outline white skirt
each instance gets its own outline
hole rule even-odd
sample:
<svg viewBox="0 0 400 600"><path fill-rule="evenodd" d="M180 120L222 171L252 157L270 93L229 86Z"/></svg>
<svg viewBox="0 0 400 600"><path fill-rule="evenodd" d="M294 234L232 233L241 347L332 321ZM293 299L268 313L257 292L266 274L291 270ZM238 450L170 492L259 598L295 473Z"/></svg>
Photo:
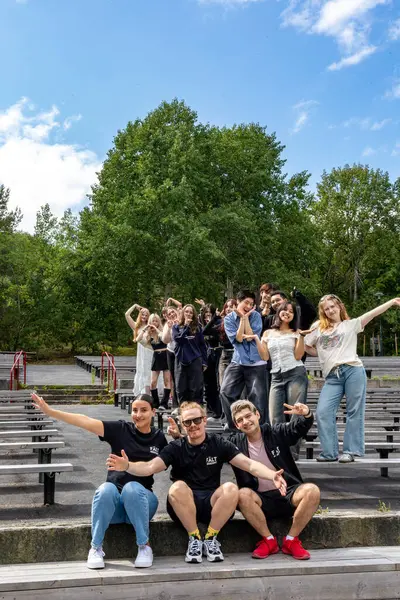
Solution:
<svg viewBox="0 0 400 600"><path fill-rule="evenodd" d="M153 353L152 349L145 346L140 342L138 342L137 347L136 372L134 382L133 392L135 396L142 393L146 393L146 387L149 388L151 380L151 368Z"/></svg>

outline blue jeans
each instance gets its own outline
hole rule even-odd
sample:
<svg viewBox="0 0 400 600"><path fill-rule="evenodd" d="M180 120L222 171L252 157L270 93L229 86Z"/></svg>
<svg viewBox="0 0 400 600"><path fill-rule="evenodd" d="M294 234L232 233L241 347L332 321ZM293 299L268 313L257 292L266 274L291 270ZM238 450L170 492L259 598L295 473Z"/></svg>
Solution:
<svg viewBox="0 0 400 600"><path fill-rule="evenodd" d="M300 366L288 371L273 373L271 375L271 386L269 398L269 416L271 425L285 422L286 420L284 413L285 408L283 405L284 403L293 405L297 402L307 404L307 397L308 379L305 367Z"/></svg>
<svg viewBox="0 0 400 600"><path fill-rule="evenodd" d="M102 545L107 528L111 524L129 523L133 525L136 535L136 540L138 545L145 545L149 539L149 523L156 511L158 506L158 500L155 494L137 482L130 482L124 485L121 494L115 484L108 482L104 482L95 492L92 505L92 547L97 548Z"/></svg>
<svg viewBox="0 0 400 600"><path fill-rule="evenodd" d="M366 395L366 374L364 368L344 364L332 370L327 377L319 398L316 414L318 426L318 433L322 448L321 457L334 459L338 457L339 452L336 416L342 397L346 395L347 420L343 443L343 452L359 456L364 456L364 426Z"/></svg>

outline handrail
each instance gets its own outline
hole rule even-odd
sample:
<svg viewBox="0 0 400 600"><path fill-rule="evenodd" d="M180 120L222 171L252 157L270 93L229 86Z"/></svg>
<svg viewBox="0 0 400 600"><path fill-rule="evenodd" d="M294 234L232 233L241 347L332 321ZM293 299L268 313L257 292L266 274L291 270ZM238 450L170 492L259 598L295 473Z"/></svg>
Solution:
<svg viewBox="0 0 400 600"><path fill-rule="evenodd" d="M19 379L20 365L20 361L22 356L23 364L22 362L23 369L23 373L24 385L26 385L26 376L27 354L25 351L21 350L14 353L14 361L13 365L10 370L10 390L13 390L13 384L15 379L17 382L17 390L18 388Z"/></svg>
<svg viewBox="0 0 400 600"><path fill-rule="evenodd" d="M111 370L113 373L113 391L115 392L117 387L117 383L115 363L114 355L110 354L107 352L102 352L101 359L101 375L100 373L101 380L101 384L103 384L104 378L104 356L107 360L107 387L110 391L110 380Z"/></svg>

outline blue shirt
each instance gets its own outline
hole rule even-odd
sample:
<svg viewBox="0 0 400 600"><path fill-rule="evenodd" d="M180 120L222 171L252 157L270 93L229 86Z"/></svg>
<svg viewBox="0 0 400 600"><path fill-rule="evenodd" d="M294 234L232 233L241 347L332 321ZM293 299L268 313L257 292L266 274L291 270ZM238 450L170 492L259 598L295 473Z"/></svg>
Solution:
<svg viewBox="0 0 400 600"><path fill-rule="evenodd" d="M240 318L234 311L225 317L224 322L225 333L232 344L234 348L234 352L232 362L241 365L254 365L262 360L259 354L255 340L243 340L243 342L238 342L236 339L236 335L240 325ZM254 334L260 336L262 332L262 319L260 314L256 310L249 315L249 324ZM265 361L262 362L266 365Z"/></svg>

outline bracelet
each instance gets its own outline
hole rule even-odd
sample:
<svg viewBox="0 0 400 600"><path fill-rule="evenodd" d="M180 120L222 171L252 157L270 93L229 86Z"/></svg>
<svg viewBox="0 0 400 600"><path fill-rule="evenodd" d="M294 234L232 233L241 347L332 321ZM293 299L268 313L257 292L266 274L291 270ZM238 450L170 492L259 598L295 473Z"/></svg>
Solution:
<svg viewBox="0 0 400 600"><path fill-rule="evenodd" d="M307 414L303 416L306 418L309 418L311 416L312 412L309 406L308 409L309 409Z"/></svg>
<svg viewBox="0 0 400 600"><path fill-rule="evenodd" d="M128 458L128 464L126 470L125 468L125 473L129 468L130 462Z"/></svg>

